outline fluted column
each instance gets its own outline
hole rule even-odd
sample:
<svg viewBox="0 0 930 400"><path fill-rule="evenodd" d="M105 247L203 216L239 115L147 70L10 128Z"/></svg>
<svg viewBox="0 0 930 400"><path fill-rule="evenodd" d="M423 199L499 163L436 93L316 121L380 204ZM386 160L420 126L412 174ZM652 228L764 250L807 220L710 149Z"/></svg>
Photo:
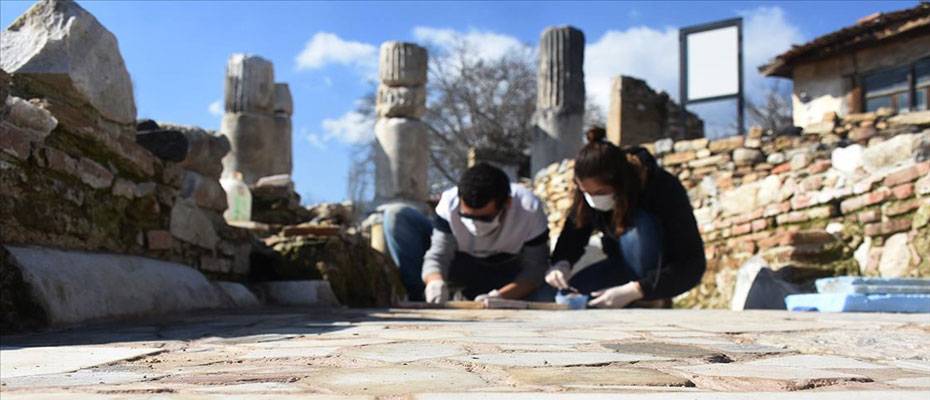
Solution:
<svg viewBox="0 0 930 400"><path fill-rule="evenodd" d="M585 100L584 74L583 70L585 41L583 32L573 27L548 27L541 35L539 52L537 109L535 117L535 134L531 151L531 172L534 174L551 163L575 156L582 144Z"/></svg>

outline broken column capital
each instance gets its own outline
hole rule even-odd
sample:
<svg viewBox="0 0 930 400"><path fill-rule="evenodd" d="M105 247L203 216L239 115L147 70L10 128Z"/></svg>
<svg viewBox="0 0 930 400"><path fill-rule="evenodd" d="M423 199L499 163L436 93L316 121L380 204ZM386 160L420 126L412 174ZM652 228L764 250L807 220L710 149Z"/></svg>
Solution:
<svg viewBox="0 0 930 400"><path fill-rule="evenodd" d="M236 53L230 56L227 64L225 86L225 112L234 112L273 113L275 86L274 82L273 63L261 57L247 54Z"/></svg>
<svg viewBox="0 0 930 400"><path fill-rule="evenodd" d="M388 86L410 86L425 85L427 80L427 52L425 48L412 43L389 41L382 44L380 50L379 76L382 83Z"/></svg>

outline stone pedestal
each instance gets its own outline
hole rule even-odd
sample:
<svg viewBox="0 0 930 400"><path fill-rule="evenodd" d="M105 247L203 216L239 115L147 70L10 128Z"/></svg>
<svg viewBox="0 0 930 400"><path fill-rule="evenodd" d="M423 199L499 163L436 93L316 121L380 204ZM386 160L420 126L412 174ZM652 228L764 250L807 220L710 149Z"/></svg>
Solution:
<svg viewBox="0 0 930 400"><path fill-rule="evenodd" d="M221 125L221 131L229 139L231 151L223 158L224 175L241 172L245 183L251 185L264 176L275 175L271 170L274 159L281 155L271 145L270 137L275 128L275 121L273 116L265 114L242 112L244 113L228 113L224 115Z"/></svg>
<svg viewBox="0 0 930 400"><path fill-rule="evenodd" d="M381 80L376 99L376 109L379 119L375 127L376 138L375 149L376 177L375 204L381 204L397 201L423 204L428 198L427 165L429 148L428 127L418 119L425 113L425 86L427 79L427 53L425 49L412 43L386 42L381 46L379 75Z"/></svg>
<svg viewBox="0 0 930 400"><path fill-rule="evenodd" d="M583 64L585 39L583 32L573 27L549 27L541 34L539 59L537 113L535 117L535 131L531 157L531 173L535 173L552 163L567 158L573 158L582 145L585 96Z"/></svg>

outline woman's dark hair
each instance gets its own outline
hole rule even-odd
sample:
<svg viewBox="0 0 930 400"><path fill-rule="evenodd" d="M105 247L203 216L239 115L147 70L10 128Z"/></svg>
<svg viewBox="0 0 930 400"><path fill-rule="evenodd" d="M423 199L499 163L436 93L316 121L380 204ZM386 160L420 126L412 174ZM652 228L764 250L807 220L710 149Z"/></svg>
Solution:
<svg viewBox="0 0 930 400"><path fill-rule="evenodd" d="M480 163L467 169L460 178L458 185L458 194L461 199L468 207L475 208L481 208L487 205L489 201L495 201L498 208L502 207L510 196L510 182L508 176L500 169L485 163Z"/></svg>
<svg viewBox="0 0 930 400"><path fill-rule="evenodd" d="M585 132L588 142L579 152L575 159L574 172L576 180L594 179L613 188L615 201L611 224L613 228L613 234L619 236L627 227L641 190L642 183L638 169L628 159L626 153L617 146L605 140L606 132L602 127L592 127ZM588 225L593 217L594 210L588 205L584 198L583 193L576 183L576 187L574 191L573 214L576 225L580 227Z"/></svg>

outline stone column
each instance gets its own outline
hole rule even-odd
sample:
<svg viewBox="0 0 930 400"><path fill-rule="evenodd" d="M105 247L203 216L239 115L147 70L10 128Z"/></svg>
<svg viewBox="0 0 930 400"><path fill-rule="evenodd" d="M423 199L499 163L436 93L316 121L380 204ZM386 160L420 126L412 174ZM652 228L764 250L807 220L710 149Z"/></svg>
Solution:
<svg viewBox="0 0 930 400"><path fill-rule="evenodd" d="M225 112L221 125L221 133L228 137L232 149L223 160L224 177L240 171L246 184L252 185L260 178L274 174L271 167L275 158L280 157L279 149L274 148L271 139L275 131L274 108L275 89L272 63L260 57L242 54L232 54L227 65L225 85Z"/></svg>
<svg viewBox="0 0 930 400"><path fill-rule="evenodd" d="M270 141L271 148L276 149L277 154L272 160L270 171L271 175L285 174L290 175L292 171L293 164L292 159L292 128L293 100L287 83L276 83L274 91L274 129L272 137Z"/></svg>
<svg viewBox="0 0 930 400"><path fill-rule="evenodd" d="M427 79L427 50L415 44L391 41L383 43L380 50L380 64L379 73L381 82L378 89L376 102L377 122L375 126L376 141L375 146L376 177L375 204L381 204L396 201L424 203L428 197L427 175L428 145L428 128L420 119L425 112L425 86Z"/></svg>
<svg viewBox="0 0 930 400"><path fill-rule="evenodd" d="M552 163L567 158L573 158L582 145L585 100L584 74L583 69L585 40L583 32L573 27L549 27L541 34L538 74L538 95L534 138L531 151L531 173L534 174Z"/></svg>

